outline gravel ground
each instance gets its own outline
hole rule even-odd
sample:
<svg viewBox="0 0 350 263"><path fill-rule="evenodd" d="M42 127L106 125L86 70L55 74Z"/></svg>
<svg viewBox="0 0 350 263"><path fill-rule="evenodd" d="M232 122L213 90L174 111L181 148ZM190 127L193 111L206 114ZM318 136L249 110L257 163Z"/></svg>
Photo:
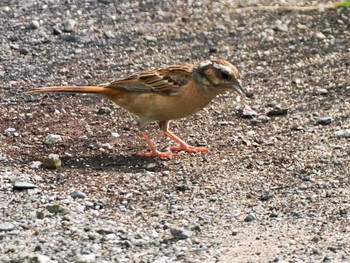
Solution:
<svg viewBox="0 0 350 263"><path fill-rule="evenodd" d="M350 262L350 205L349 201L350 155L350 42L350 9L298 11L251 8L245 6L276 5L280 1L246 1L244 5L234 1L181 1L43 0L6 0L0 2L0 163L0 262L324 262ZM173 121L171 129L192 144L210 146L210 154L185 154L173 160L139 158L133 153L146 149L144 142L137 136L135 117L105 99L81 95L30 95L22 93L31 87L72 84L99 84L141 70L172 64L205 60L211 57L219 57L232 61L243 73L245 86L255 93L253 98L241 100L233 94L227 94L216 99L204 110L184 120ZM164 147L170 144L154 125L148 129L159 146ZM287 1L300 6L315 5L315 1Z"/></svg>

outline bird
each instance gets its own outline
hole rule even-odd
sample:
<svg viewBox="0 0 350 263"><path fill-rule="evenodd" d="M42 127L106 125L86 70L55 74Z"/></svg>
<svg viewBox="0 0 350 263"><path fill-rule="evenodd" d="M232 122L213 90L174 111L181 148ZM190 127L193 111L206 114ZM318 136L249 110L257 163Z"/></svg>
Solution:
<svg viewBox="0 0 350 263"><path fill-rule="evenodd" d="M222 59L212 59L202 62L168 66L146 71L142 71L127 77L118 79L109 83L93 86L64 86L38 87L29 89L27 93L48 92L90 93L102 96L108 98L121 107L137 116L138 116L138 127L140 134L146 142L150 150L146 152L139 153L139 156L150 157L171 158L177 155L181 151L192 153L197 152L208 152L210 149L203 147L195 147L188 144L169 130L169 124L171 120L183 118L193 114L207 106L217 95L232 91L236 92L241 95L245 95L249 98L249 92L243 87L239 70L232 64L226 60ZM180 146L169 147L169 151L162 152L158 150L146 131L146 126L153 122L158 122L160 130Z"/></svg>

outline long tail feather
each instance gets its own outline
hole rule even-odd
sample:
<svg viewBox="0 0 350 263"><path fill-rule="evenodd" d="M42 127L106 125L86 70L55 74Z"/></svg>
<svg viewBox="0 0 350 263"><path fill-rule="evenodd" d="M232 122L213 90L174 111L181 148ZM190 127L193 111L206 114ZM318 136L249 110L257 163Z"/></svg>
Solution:
<svg viewBox="0 0 350 263"><path fill-rule="evenodd" d="M32 88L25 93L49 92L58 92L77 93L98 93L104 95L102 94L106 93L106 89L102 86L54 86L50 87L46 87L36 88Z"/></svg>

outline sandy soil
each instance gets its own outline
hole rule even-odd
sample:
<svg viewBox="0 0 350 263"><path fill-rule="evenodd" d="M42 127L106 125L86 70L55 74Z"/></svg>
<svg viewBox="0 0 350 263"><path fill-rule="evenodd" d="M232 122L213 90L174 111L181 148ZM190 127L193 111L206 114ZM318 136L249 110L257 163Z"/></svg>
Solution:
<svg viewBox="0 0 350 263"><path fill-rule="evenodd" d="M243 9L247 6L286 4L279 1L249 1L244 5L234 1L183 1L82 1L21 1L0 2L0 143L0 224L11 223L15 229L0 231L2 262L25 262L39 254L47 257L47 262L185 262L348 262L350 258L350 205L349 201L350 155L350 81L350 38L349 9L304 11ZM135 117L105 99L83 95L30 95L23 93L31 87L72 84L99 84L142 70L166 65L206 60L212 57L219 57L232 61L243 73L245 86L255 94L253 98L243 100L230 93L221 96L199 113L171 124L171 129L191 144L209 146L209 154L183 154L178 158L168 160L140 158L134 154L147 148L137 134ZM59 155L63 165L56 169L47 169L33 165L53 153ZM159 147L164 148L171 144L157 129L156 125L150 125L149 131ZM34 190L13 190L13 184L20 180L36 185ZM62 141L52 145L42 143L47 134L61 134ZM189 237L179 238L171 234L174 226L191 232ZM74 199L69 196L75 189L87 194L85 199ZM315 5L315 1L287 1L291 5L305 6ZM50 212L52 203L63 209L68 213ZM99 115L102 107L107 107L111 110ZM249 215L254 219L246 221Z"/></svg>

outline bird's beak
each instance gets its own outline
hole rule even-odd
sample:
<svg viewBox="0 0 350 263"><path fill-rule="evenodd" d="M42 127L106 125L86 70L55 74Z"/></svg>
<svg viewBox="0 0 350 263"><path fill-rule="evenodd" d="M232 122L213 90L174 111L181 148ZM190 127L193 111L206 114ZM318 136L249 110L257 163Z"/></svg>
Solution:
<svg viewBox="0 0 350 263"><path fill-rule="evenodd" d="M248 92L247 91L243 86L241 80L237 79L235 84L233 85L232 89L238 92L238 93L242 95L243 94L247 96Z"/></svg>

